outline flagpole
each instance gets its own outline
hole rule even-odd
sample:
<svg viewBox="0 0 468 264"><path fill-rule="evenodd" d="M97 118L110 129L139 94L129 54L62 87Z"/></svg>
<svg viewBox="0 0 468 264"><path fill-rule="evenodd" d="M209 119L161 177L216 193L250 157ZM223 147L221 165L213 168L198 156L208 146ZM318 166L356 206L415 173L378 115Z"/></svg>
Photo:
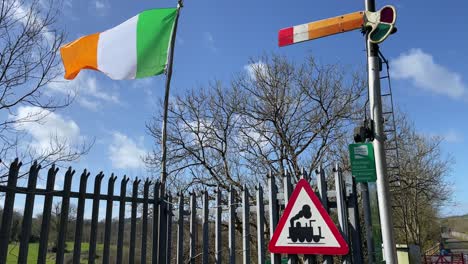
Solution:
<svg viewBox="0 0 468 264"><path fill-rule="evenodd" d="M167 122L168 116L169 96L173 62L174 50L176 36L180 11L183 6L183 1L179 0L178 3L174 25L173 33L171 37L170 44L170 48L169 52L167 69L166 74L165 94L164 101L164 108L162 128L162 146L161 169L161 198L165 194L167 174Z"/></svg>

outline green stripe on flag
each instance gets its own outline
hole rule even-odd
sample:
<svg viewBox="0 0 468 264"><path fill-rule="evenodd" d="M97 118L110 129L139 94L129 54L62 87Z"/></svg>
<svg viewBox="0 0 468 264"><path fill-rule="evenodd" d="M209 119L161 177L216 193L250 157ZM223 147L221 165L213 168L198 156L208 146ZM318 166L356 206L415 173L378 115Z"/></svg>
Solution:
<svg viewBox="0 0 468 264"><path fill-rule="evenodd" d="M137 26L137 69L136 78L140 78L157 75L163 73L167 62L168 49L176 15L177 9L175 8L168 8L166 9L153 9L142 12L139 16Z"/></svg>
<svg viewBox="0 0 468 264"><path fill-rule="evenodd" d="M376 29L371 33L370 37L372 41L383 41L383 40L387 35L391 29L391 24L379 23Z"/></svg>

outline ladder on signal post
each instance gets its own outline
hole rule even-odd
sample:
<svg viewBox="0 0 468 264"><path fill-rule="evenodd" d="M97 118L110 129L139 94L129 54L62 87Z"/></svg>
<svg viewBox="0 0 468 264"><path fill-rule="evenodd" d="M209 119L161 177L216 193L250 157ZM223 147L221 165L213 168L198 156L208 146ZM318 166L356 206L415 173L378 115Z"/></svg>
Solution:
<svg viewBox="0 0 468 264"><path fill-rule="evenodd" d="M392 88L391 84L389 62L379 50L379 55L381 60L382 68L385 68L385 74L379 78L382 80L387 80L387 82L381 81L382 112L384 123L385 146L385 150L387 165L387 176L392 187L397 187L401 185L400 178L399 152L398 139L393 101Z"/></svg>
<svg viewBox="0 0 468 264"><path fill-rule="evenodd" d="M379 55L382 67L381 71L383 71L384 75L380 77L381 81L381 90L382 110L385 141L385 153L387 164L387 176L389 179L391 193L394 196L392 206L394 212L403 214L403 208L401 205L395 204L395 201L401 201L399 194L401 193L402 183L405 180L401 178L400 160L398 140L398 133L396 125L393 97L390 74L390 67L388 61L383 54L379 50ZM394 226L395 229L400 229L405 235L405 243L409 242L405 230L405 224L403 223Z"/></svg>

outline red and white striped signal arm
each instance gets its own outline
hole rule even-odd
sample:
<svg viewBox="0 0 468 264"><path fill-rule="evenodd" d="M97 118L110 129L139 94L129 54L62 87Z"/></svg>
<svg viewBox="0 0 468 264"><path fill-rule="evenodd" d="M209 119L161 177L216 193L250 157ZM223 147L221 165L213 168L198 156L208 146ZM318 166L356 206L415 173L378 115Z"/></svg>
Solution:
<svg viewBox="0 0 468 264"><path fill-rule="evenodd" d="M364 11L356 12L335 17L326 19L304 24L282 29L279 32L279 46L281 47L301 42L320 38L353 30L360 29L364 26Z"/></svg>

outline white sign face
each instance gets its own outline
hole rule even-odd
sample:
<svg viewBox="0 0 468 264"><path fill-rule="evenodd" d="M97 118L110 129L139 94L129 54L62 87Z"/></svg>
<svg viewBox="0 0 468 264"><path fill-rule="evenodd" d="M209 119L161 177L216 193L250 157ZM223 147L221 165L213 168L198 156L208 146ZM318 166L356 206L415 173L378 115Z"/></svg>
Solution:
<svg viewBox="0 0 468 264"><path fill-rule="evenodd" d="M274 253L303 254L312 254L343 255L348 253L348 247L343 238L306 180L302 179L298 183L288 203L269 244L269 250Z"/></svg>
<svg viewBox="0 0 468 264"><path fill-rule="evenodd" d="M355 147L354 148L355 159L365 158L368 157L369 153L368 154L368 149L366 145L364 145Z"/></svg>
<svg viewBox="0 0 468 264"><path fill-rule="evenodd" d="M277 246L302 245L335 247L339 247L339 244L316 207L312 206L313 202L304 189L301 189L295 204L294 204L286 221L286 227L280 235L276 244Z"/></svg>

